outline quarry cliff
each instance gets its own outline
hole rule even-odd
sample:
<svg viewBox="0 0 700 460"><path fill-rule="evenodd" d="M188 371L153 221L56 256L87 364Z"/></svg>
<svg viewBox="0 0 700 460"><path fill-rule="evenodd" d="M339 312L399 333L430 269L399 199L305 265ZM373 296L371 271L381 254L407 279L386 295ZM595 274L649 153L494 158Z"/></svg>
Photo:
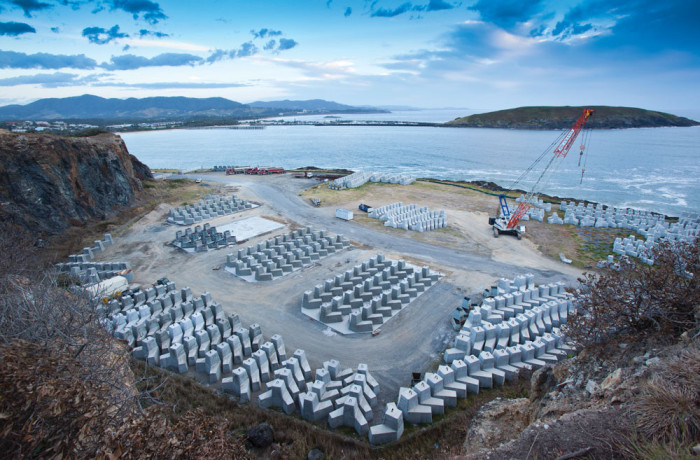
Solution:
<svg viewBox="0 0 700 460"><path fill-rule="evenodd" d="M65 137L36 133L26 133L18 134L0 130L0 218L20 225L33 232L59 233L73 225L80 225L90 220L103 220L116 213L122 207L133 205L142 186L142 180L152 178L150 169L129 153L125 144L119 136L106 134L90 137Z"/></svg>

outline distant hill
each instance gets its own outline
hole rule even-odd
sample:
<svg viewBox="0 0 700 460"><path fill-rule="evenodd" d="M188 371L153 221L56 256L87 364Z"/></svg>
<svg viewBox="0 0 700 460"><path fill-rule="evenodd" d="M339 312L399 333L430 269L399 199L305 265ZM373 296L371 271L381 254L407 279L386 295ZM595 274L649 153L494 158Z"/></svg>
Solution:
<svg viewBox="0 0 700 460"><path fill-rule="evenodd" d="M304 110L310 113L324 113L358 111L374 111L368 108L354 107L323 100L263 102L248 105L222 98L159 97L118 99L114 98L107 99L92 95L83 95L74 97L41 99L26 105L11 105L0 107L0 120L67 120L71 119L110 120L122 120L185 119L215 117L224 117L237 118L275 116L280 113L294 114Z"/></svg>
<svg viewBox="0 0 700 460"><path fill-rule="evenodd" d="M320 113L326 112L329 113L365 111L378 112L384 112L385 110L369 107L361 107L351 106L329 101L317 99L311 100L293 100L271 101L258 101L247 104L252 107L271 109L282 109L286 111L310 111Z"/></svg>
<svg viewBox="0 0 700 460"><path fill-rule="evenodd" d="M446 126L463 127L476 127L518 129L569 129L581 114L584 108L589 108L596 110L586 124L586 128L597 129L608 129L675 126L683 127L700 125L696 121L666 113L635 108L625 107L594 106L580 107L564 106L560 107L546 106L524 107L472 115L456 119L445 124Z"/></svg>

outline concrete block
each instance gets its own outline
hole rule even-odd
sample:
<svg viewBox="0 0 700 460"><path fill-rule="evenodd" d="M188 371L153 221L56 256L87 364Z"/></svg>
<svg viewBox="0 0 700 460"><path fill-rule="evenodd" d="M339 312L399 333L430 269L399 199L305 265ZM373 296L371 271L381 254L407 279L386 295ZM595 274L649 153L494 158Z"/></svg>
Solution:
<svg viewBox="0 0 700 460"><path fill-rule="evenodd" d="M403 387L400 388L397 403L397 408L402 412L404 420L415 425L428 423L432 423L432 409L425 405L420 405L418 394L413 389Z"/></svg>
<svg viewBox="0 0 700 460"><path fill-rule="evenodd" d="M222 380L222 388L225 392L230 393L238 397L240 403L249 402L251 392L249 378L245 368L239 367L232 370L232 377L227 377Z"/></svg>
<svg viewBox="0 0 700 460"><path fill-rule="evenodd" d="M277 354L278 360L280 363L286 360L287 356L285 347L284 342L282 338L279 334L275 334L269 339L275 346Z"/></svg>
<svg viewBox="0 0 700 460"><path fill-rule="evenodd" d="M219 353L213 349L207 352L204 357L205 363L205 372L208 376L208 380L210 384L216 383L221 380L221 361Z"/></svg>
<svg viewBox="0 0 700 460"><path fill-rule="evenodd" d="M222 342L217 344L215 348L219 356L221 363L221 372L224 374L228 374L232 372L233 366L233 355L230 346L227 342Z"/></svg>
<svg viewBox="0 0 700 460"><path fill-rule="evenodd" d="M187 358L184 347L181 343L173 345L169 348L170 355L169 356L169 361L167 367L172 370L179 373L185 373L188 369Z"/></svg>
<svg viewBox="0 0 700 460"><path fill-rule="evenodd" d="M286 385L289 392L293 399L296 399L301 392L295 380L291 370L285 367L286 368L281 368L275 371L274 374L275 379L280 379L284 381Z"/></svg>
<svg viewBox="0 0 700 460"><path fill-rule="evenodd" d="M294 399L290 394L285 384L285 382L280 379L276 379L269 382L266 387L267 390L258 397L258 404L260 408L279 407L287 414L291 414L295 409Z"/></svg>
<svg viewBox="0 0 700 460"><path fill-rule="evenodd" d="M268 341L261 346L261 350L265 352L268 358L269 363L270 367L270 371L273 372L279 368L279 363L277 355L276 349L273 343Z"/></svg>
<svg viewBox="0 0 700 460"><path fill-rule="evenodd" d="M463 382L457 381L455 371L451 367L444 365L440 365L438 369L437 375L441 377L443 381L443 387L448 390L454 391L458 398L466 398L468 393L468 385Z"/></svg>
<svg viewBox="0 0 700 460"><path fill-rule="evenodd" d="M261 381L260 372L256 361L252 358L248 358L241 363L243 368L247 373L249 378L251 391L256 392L261 389Z"/></svg>
<svg viewBox="0 0 700 460"><path fill-rule="evenodd" d="M333 403L330 401L320 401L318 394L311 391L299 394L299 403L301 415L305 420L313 422L318 422L326 419L334 407Z"/></svg>
<svg viewBox="0 0 700 460"><path fill-rule="evenodd" d="M241 327L234 331L234 334L239 338L241 343L244 356L249 356L252 354L252 350L249 333L248 329L243 328ZM252 390L255 391L257 390Z"/></svg>
<svg viewBox="0 0 700 460"><path fill-rule="evenodd" d="M299 363L302 372L305 380L308 381L312 380L312 372L304 350L298 349L293 352L293 357L297 359Z"/></svg>
<svg viewBox="0 0 700 460"><path fill-rule="evenodd" d="M435 398L441 399L443 402L445 407L456 407L457 403L457 396L456 391L447 389L444 388L444 382L441 376L435 373L426 373L424 380L430 388L431 395Z"/></svg>
<svg viewBox="0 0 700 460"><path fill-rule="evenodd" d="M231 335L230 337L226 339L226 343L228 343L232 353L232 364L241 364L244 358L242 345L239 338L235 335Z"/></svg>
<svg viewBox="0 0 700 460"><path fill-rule="evenodd" d="M386 406L384 414L382 419L382 423L371 427L369 433L369 440L371 444L375 445L388 443L397 441L402 435L404 429L403 420L403 414L394 403L390 402Z"/></svg>
<svg viewBox="0 0 700 460"><path fill-rule="evenodd" d="M269 361L266 352L262 350L258 350L252 353L252 357L257 363L260 373L262 383L265 383L271 380L272 374L270 369Z"/></svg>
<svg viewBox="0 0 700 460"><path fill-rule="evenodd" d="M420 381L412 388L418 395L418 397L420 404L430 407L433 414L444 414L445 402L441 399L433 397L432 395L430 386L424 381Z"/></svg>
<svg viewBox="0 0 700 460"><path fill-rule="evenodd" d="M367 433L369 429L368 423L358 406L356 398L350 397L346 397L342 406L329 414L328 421L330 427L334 429L342 425L352 427L361 435L363 435Z"/></svg>

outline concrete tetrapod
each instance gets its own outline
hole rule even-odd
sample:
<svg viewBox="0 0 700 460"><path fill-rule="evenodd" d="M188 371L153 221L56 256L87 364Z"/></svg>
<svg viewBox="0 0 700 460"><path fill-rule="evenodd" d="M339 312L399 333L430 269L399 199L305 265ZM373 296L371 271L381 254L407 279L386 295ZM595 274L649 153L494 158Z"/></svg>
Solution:
<svg viewBox="0 0 700 460"><path fill-rule="evenodd" d="M258 404L260 408L278 407L283 409L286 414L291 414L295 409L294 400L290 394L284 381L280 379L275 379L267 383L267 391L259 395L258 400Z"/></svg>
<svg viewBox="0 0 700 460"><path fill-rule="evenodd" d="M381 424L370 427L369 436L370 443L374 445L387 443L397 441L401 436L404 430L403 419L403 413L397 407L395 403L391 402L386 405L386 407Z"/></svg>

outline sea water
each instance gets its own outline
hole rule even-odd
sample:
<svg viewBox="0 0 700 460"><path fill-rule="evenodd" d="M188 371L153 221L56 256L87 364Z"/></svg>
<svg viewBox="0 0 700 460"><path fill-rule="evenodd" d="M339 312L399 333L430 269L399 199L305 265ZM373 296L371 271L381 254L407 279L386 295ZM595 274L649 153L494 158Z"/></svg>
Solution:
<svg viewBox="0 0 700 460"><path fill-rule="evenodd" d="M287 168L310 166L408 174L420 177L455 180L485 180L509 188L562 132L493 129L390 126L327 126L285 125L256 130L219 128L152 131L121 134L129 151L152 168L174 168L188 170L224 165L275 166ZM700 212L700 127L685 128L653 128L592 131L579 166L580 138L541 189L543 193L581 200L589 200L615 206L650 210L676 216L685 211ZM344 119L432 121L447 121L465 112L442 111L438 113L407 112L403 114L343 115ZM527 191L533 188L538 175L535 171L514 186ZM314 120L332 120L317 115Z"/></svg>

